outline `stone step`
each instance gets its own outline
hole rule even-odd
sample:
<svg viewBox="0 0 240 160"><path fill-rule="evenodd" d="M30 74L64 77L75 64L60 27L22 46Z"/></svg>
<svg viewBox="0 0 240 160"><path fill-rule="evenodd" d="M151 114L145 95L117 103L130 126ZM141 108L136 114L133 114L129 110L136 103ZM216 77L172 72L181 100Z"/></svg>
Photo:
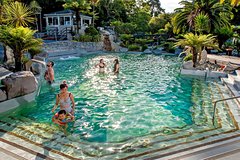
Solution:
<svg viewBox="0 0 240 160"><path fill-rule="evenodd" d="M240 89L240 77L235 75L229 74L228 73L228 78L230 82L233 82L234 86L238 87L236 88L239 89Z"/></svg>
<svg viewBox="0 0 240 160"><path fill-rule="evenodd" d="M213 144L208 145L197 148L191 150L185 151L181 153L171 155L167 157L159 158L159 160L171 159L178 160L194 160L198 159L213 160L218 159L227 160L225 159L234 160L238 160L240 155L240 150L239 152L240 144L240 138L238 137L236 138L234 138Z"/></svg>
<svg viewBox="0 0 240 160"><path fill-rule="evenodd" d="M189 135L187 136L183 136L178 138L179 135L174 138L171 140L171 138L165 138L165 140L164 140L159 137L158 138L160 142L159 143L159 144L164 146L160 146L164 151L165 146L166 147L170 147L176 145L175 143L173 144L175 141L179 143L184 143L191 140L198 139L203 139L207 136L211 135L212 134L217 134L222 131L221 127L220 129L213 130L208 131L209 134L205 134L208 132L202 133L191 133L190 129L189 131ZM95 151L89 146L83 144L75 143L77 144L69 143L69 141L66 141L67 137L64 139L65 142L61 144L59 144L60 142L56 140L56 143L48 145L48 147L55 149L56 146L61 145L67 144L71 150L75 150L71 152L73 153L77 153L78 152L76 147L80 148L84 148L86 154L87 152L88 154L89 155L94 154ZM28 137L26 138L31 140L30 141L38 140L40 138L34 138L34 136L38 136L33 132L29 133L31 134L31 138L27 136L25 131L19 132L21 130L15 129L13 128L16 127L13 123L13 125L10 124L7 128L5 124L3 127L3 129L7 130L8 132L22 135L24 137ZM116 150L119 150L120 154L122 152L128 152L129 148L124 149L120 151L118 147L114 147L115 151L114 152L118 151ZM140 143L132 147L142 148L140 147L149 144L143 144L147 142L143 142L142 144ZM102 152L100 155L102 154L107 155L107 154L111 154L111 151L110 153L105 150L106 151L99 151ZM43 144L50 140L51 139L45 140L47 141L42 140L42 142L39 141L38 143L43 143ZM23 127L19 129L24 129L24 126L20 126ZM105 149L109 147L107 145ZM67 148L63 150L68 150ZM14 140L9 140L12 141L16 141ZM59 140L63 140L62 138ZM153 140L156 141L157 139ZM17 124L19 123L17 122L16 122ZM28 129L28 127L25 128Z"/></svg>
<svg viewBox="0 0 240 160"><path fill-rule="evenodd" d="M235 70L236 73L239 78L240 76L240 70Z"/></svg>
<svg viewBox="0 0 240 160"><path fill-rule="evenodd" d="M43 147L30 142L23 139L10 134L8 132L1 130L0 131L1 136L0 141L0 151L1 151L1 148L5 154L11 157L21 160L28 160L33 159L42 160L46 159L47 160L53 160L57 159L62 160L71 160L67 156L59 154L53 150L46 147ZM1 155L3 154L0 152L0 156Z"/></svg>

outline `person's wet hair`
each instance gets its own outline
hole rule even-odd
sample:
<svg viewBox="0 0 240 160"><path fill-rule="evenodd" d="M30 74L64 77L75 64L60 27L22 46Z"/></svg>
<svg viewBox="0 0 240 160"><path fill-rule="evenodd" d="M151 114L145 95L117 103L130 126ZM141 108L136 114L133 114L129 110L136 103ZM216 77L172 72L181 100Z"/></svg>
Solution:
<svg viewBox="0 0 240 160"><path fill-rule="evenodd" d="M54 66L54 62L52 61L50 61L51 65Z"/></svg>
<svg viewBox="0 0 240 160"><path fill-rule="evenodd" d="M104 59L100 59L100 62L104 61L102 60Z"/></svg>
<svg viewBox="0 0 240 160"><path fill-rule="evenodd" d="M59 115L62 114L66 115L66 111L64 110L60 110L58 113Z"/></svg>
<svg viewBox="0 0 240 160"><path fill-rule="evenodd" d="M115 64L119 64L119 60L117 59L116 59L113 61L117 63Z"/></svg>
<svg viewBox="0 0 240 160"><path fill-rule="evenodd" d="M66 87L68 88L67 84L63 83L65 84L60 84L60 89L62 89Z"/></svg>

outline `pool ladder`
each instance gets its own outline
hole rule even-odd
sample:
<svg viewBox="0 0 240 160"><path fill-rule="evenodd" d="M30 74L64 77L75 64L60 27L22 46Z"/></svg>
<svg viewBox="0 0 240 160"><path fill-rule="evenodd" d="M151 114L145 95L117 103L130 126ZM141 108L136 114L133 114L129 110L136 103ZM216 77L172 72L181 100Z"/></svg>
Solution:
<svg viewBox="0 0 240 160"><path fill-rule="evenodd" d="M213 125L214 125L215 115L216 109L216 105L219 101L220 102L229 100L236 99L240 98L240 96L234 96L236 97L232 97L218 100L214 102L214 108L212 120Z"/></svg>

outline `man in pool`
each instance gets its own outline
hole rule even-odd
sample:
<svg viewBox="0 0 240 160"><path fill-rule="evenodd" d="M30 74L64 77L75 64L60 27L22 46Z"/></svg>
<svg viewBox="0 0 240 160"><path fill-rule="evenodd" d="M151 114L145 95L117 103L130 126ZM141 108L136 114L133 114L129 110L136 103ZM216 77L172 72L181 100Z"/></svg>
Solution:
<svg viewBox="0 0 240 160"><path fill-rule="evenodd" d="M70 122L74 121L74 115L73 117L70 113L66 113L66 111L64 110L60 110L59 112L55 114L52 118L52 123L53 121L56 125L57 123L62 130L63 128L63 131L66 135L67 123Z"/></svg>
<svg viewBox="0 0 240 160"><path fill-rule="evenodd" d="M54 72L53 65L54 67L54 62L50 61L49 61L47 65L47 69L44 76L45 80L47 80L48 83L51 84L54 82Z"/></svg>

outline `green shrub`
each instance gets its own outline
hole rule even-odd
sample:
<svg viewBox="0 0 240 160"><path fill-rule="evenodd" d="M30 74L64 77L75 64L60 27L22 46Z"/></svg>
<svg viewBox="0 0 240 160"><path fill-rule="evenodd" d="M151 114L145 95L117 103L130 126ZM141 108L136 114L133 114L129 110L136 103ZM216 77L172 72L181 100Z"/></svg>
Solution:
<svg viewBox="0 0 240 160"><path fill-rule="evenodd" d="M38 47L35 47L28 50L28 51L32 59L35 55L36 55L42 52L42 49Z"/></svg>
<svg viewBox="0 0 240 160"><path fill-rule="evenodd" d="M184 61L188 61L192 60L192 54L188 54L184 59Z"/></svg>
<svg viewBox="0 0 240 160"><path fill-rule="evenodd" d="M143 45L142 47L141 45L141 50L142 52L147 49L148 49L148 46L147 45Z"/></svg>
<svg viewBox="0 0 240 160"><path fill-rule="evenodd" d="M123 34L119 36L121 37L120 38L124 45L127 46L129 43L130 45L132 40L130 39L132 39L132 35L127 34Z"/></svg>
<svg viewBox="0 0 240 160"><path fill-rule="evenodd" d="M87 35L94 36L99 34L98 30L92 26L89 26L89 27L85 29L85 34Z"/></svg>
<svg viewBox="0 0 240 160"><path fill-rule="evenodd" d="M145 45L146 44L148 40L146 39L135 39L135 43L139 44L140 45Z"/></svg>
<svg viewBox="0 0 240 160"><path fill-rule="evenodd" d="M140 51L140 47L138 45L132 44L133 45L129 45L128 48L129 51Z"/></svg>
<svg viewBox="0 0 240 160"><path fill-rule="evenodd" d="M164 49L166 51L170 53L174 53L175 51L174 43L172 42L166 42L162 44L162 46Z"/></svg>

